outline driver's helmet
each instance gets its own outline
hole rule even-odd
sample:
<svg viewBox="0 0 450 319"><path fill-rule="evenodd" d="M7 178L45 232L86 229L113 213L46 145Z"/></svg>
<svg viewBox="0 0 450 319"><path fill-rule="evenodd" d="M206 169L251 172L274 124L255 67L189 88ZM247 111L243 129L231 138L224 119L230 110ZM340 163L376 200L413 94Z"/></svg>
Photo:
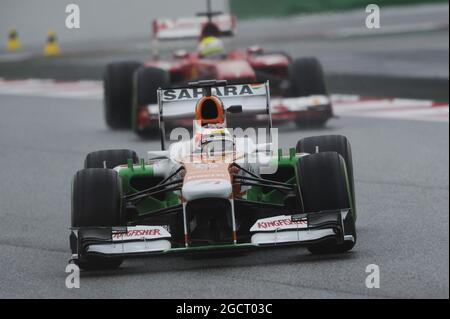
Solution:
<svg viewBox="0 0 450 319"><path fill-rule="evenodd" d="M205 36L200 42L198 48L198 52L200 57L205 58L220 58L224 57L225 53L225 47L223 41L218 38L214 36Z"/></svg>

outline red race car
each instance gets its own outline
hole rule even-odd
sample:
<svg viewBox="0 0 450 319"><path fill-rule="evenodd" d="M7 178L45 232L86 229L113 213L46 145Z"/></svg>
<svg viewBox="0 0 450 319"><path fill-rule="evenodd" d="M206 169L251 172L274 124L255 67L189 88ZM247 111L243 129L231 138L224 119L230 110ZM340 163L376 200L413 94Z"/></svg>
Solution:
<svg viewBox="0 0 450 319"><path fill-rule="evenodd" d="M323 71L320 63L315 57L292 59L285 53L266 52L260 47L254 46L243 51L235 50L227 52L221 38L235 34L236 20L234 16L212 11L208 7L208 12L191 18L165 19L156 19L153 23L154 49L159 40L167 40L197 38L199 42L199 48L197 52L178 50L174 52L170 61L164 61L159 58L159 53L155 52L152 59L145 64L131 61L110 63L107 66L104 78L104 103L106 124L113 129L130 127L141 136L157 136L159 111L158 106L157 89L181 86L193 81L210 80L226 80L230 84L269 81L272 95L272 117L274 122L292 120L299 126L323 126L333 114L325 83ZM254 123L259 120L255 116Z"/></svg>

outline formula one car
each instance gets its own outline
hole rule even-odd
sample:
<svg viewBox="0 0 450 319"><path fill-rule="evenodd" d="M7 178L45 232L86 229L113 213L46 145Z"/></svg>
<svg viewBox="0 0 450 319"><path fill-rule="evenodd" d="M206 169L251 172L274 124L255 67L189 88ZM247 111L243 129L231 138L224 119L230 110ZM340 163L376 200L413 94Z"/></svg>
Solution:
<svg viewBox="0 0 450 319"><path fill-rule="evenodd" d="M265 52L261 47L253 46L244 51L234 50L215 57L203 56L197 52L191 52L180 50L173 52L173 60L161 61L159 52L155 52L153 58L145 64L129 61L112 63L107 65L104 77L104 106L106 123L112 129L132 127L135 132L143 136L149 135L154 136L158 126L157 89L161 87L186 85L188 82L212 79L226 80L233 84L270 81L271 90L275 97L273 101L273 121L293 121L299 126L322 126L333 116L331 103L328 96L321 63L314 57L293 60L287 54L276 52ZM209 11L205 14L194 18L158 19L153 22L154 48L158 47L158 40L201 38L208 34L218 37L235 35L236 21L235 16Z"/></svg>
<svg viewBox="0 0 450 319"><path fill-rule="evenodd" d="M148 151L148 160L140 159L134 151L121 149L96 151L87 155L83 169L75 174L72 186L72 223L70 238L72 260L84 270L117 268L128 257L184 253L216 252L296 245L305 246L313 253L342 253L352 249L356 241L356 215L351 148L346 138L338 135L308 137L299 140L296 146L285 153L276 147L276 131L271 128L271 113L268 83L230 85L223 81L201 81L182 87L158 90L161 151ZM249 115L266 116L267 131L260 127L256 137L229 124L235 119ZM193 126L193 137L187 129L178 128L167 135L170 123L190 116ZM173 99L173 95L178 96L183 93L197 98ZM225 95L218 92L232 92L237 95Z"/></svg>

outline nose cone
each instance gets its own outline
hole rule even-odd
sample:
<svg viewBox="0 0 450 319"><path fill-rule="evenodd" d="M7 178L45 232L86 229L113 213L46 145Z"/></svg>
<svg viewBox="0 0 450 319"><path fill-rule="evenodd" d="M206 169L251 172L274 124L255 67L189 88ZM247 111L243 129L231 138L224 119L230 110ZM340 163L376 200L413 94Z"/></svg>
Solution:
<svg viewBox="0 0 450 319"><path fill-rule="evenodd" d="M197 199L208 198L220 198L227 199L231 196L232 190L232 186L230 180L218 179L217 180L211 179L204 179L202 180L196 180L190 181L184 184L182 188L182 194L185 200L190 201Z"/></svg>

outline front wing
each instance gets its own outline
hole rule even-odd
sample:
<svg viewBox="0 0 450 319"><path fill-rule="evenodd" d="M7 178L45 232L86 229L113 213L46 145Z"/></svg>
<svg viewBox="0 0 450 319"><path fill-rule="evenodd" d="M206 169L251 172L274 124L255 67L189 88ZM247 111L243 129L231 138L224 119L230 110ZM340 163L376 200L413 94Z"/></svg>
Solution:
<svg viewBox="0 0 450 319"><path fill-rule="evenodd" d="M276 216L258 220L250 230L251 240L245 243L235 243L188 247L172 247L171 235L165 226L145 226L82 228L71 229L71 243L73 254L72 259L81 259L91 256L114 257L138 257L159 254L192 253L204 251L213 251L251 249L289 245L306 246L325 241L333 241L338 244L347 241L355 241L350 228L352 224L352 215L350 210L334 210L305 214Z"/></svg>

